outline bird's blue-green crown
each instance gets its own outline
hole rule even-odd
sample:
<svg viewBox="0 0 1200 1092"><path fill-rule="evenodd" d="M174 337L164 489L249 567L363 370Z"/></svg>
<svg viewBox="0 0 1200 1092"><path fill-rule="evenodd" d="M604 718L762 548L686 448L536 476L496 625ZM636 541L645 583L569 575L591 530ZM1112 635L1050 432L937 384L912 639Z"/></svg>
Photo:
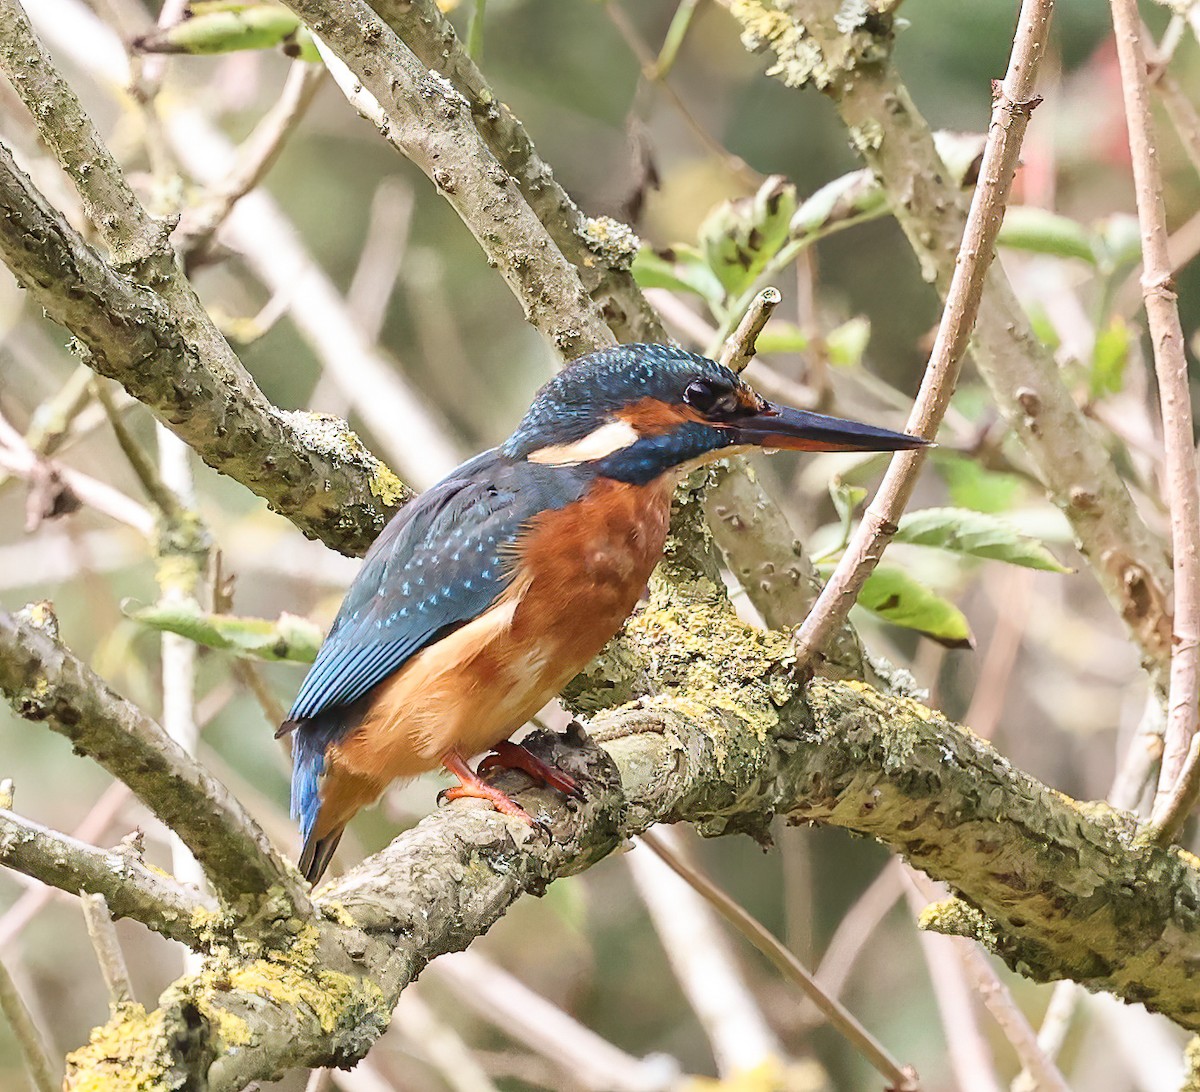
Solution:
<svg viewBox="0 0 1200 1092"><path fill-rule="evenodd" d="M686 388L698 380L708 380L725 389L741 385L733 371L710 359L672 346L632 344L599 351L577 359L542 387L518 427L502 447L503 454L517 459L546 446L568 444L581 440L621 410L649 397L670 405L682 405ZM617 460L596 469L625 479L644 479L723 442L710 429L682 427L683 436L656 438L652 452L641 443Z"/></svg>

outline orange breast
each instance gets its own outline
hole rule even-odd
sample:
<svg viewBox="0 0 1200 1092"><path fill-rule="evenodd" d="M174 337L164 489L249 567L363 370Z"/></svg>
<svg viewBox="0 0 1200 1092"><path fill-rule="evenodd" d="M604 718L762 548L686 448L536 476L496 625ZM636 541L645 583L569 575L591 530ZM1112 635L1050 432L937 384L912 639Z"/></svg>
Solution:
<svg viewBox="0 0 1200 1092"><path fill-rule="evenodd" d="M601 480L580 503L539 515L515 546L516 579L501 599L483 615L413 657L404 667L370 693L359 729L331 748L326 761L334 770L380 784L436 768L447 749L456 748L465 755L478 753L509 737L595 656L632 610L662 552L668 527L672 481L639 486Z"/></svg>

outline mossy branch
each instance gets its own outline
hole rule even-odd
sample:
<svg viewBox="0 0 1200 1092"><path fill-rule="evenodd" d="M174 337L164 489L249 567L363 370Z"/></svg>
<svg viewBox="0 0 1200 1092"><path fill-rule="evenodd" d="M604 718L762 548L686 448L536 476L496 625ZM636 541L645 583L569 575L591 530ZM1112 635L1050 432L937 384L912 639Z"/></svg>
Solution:
<svg viewBox="0 0 1200 1092"><path fill-rule="evenodd" d="M283 412L269 402L232 353L213 358L195 337L194 325L155 292L116 271L87 245L17 167L8 149L0 144L0 257L50 318L69 329L85 351L88 364L98 373L121 383L214 468L241 482L291 519L304 532L345 553L363 553L392 511L412 494L338 419L311 414Z"/></svg>
<svg viewBox="0 0 1200 1092"><path fill-rule="evenodd" d="M193 924L193 914L214 909L206 900L164 874L143 864L137 855L124 849L103 850L33 822L0 808L0 864L75 895L84 892L103 895L114 918L130 918L167 937L196 948L201 945Z"/></svg>
<svg viewBox="0 0 1200 1092"><path fill-rule="evenodd" d="M518 897L585 869L655 822L692 822L706 835L746 832L765 842L773 817L834 825L874 837L957 889L972 915L965 926L1014 968L1040 981L1065 976L1159 1010L1186 1027L1200 1027L1200 1011L1191 968L1200 956L1200 868L1190 854L1136 842L1133 818L1101 805L1081 805L1014 769L985 742L914 701L881 694L862 684L817 681L804 688L794 678L788 636L755 630L736 619L719 584L687 544L676 540L654 581L650 603L625 627L621 656L656 693L595 717L590 738L537 734L528 744L542 757L561 766L585 787L586 802L567 802L508 770L497 781L547 824L552 840L475 802L456 801L320 892L313 937L267 949L233 937L200 977L176 982L153 1014L120 1015L72 1058L68 1087L85 1087L87 1078L104 1071L115 1090L134 1086L108 1070L113 1043L137 1044L123 1063L129 1073L207 1080L211 1092L235 1089L294 1065L352 1064L372 1045L400 993L436 955L463 948L492 925ZM629 696L602 671L577 680L576 702L602 708ZM185 1049L153 1029L180 1026L191 1016L198 1026ZM240 1050L228 1046L228 1027L238 1028ZM322 992L304 986L324 975Z"/></svg>
<svg viewBox="0 0 1200 1092"><path fill-rule="evenodd" d="M53 618L43 606L17 616L0 612L0 688L18 714L30 722L43 722L128 785L156 815L178 835L202 865L215 891L230 905L246 901L245 911L271 895L302 911L309 903L298 876L273 850L262 831L227 790L191 758L147 715L108 689L104 682L57 640Z"/></svg>

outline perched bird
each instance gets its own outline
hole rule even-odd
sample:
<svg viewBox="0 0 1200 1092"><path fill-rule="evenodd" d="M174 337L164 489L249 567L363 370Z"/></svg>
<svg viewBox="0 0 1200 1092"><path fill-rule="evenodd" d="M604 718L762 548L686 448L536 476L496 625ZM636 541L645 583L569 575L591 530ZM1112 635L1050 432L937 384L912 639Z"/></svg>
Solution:
<svg viewBox="0 0 1200 1092"><path fill-rule="evenodd" d="M681 472L710 459L753 447L801 450L896 450L923 446L922 439L848 421L770 404L721 364L677 348L627 344L582 357L545 385L509 440L465 463L398 513L373 544L279 733L295 730L292 808L304 841L298 866L311 883L324 873L347 821L393 782L443 766L461 782L444 795L482 797L504 812L529 817L517 803L468 767L468 757L495 748L486 764L516 767L564 792L577 791L571 778L507 740L596 655L633 610L665 545L673 487Z"/></svg>

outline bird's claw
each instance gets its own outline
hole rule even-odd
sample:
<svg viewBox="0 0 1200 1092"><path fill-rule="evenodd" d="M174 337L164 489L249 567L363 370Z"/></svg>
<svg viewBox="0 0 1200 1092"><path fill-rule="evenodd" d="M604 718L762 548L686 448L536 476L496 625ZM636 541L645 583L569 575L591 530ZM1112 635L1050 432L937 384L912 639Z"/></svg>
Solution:
<svg viewBox="0 0 1200 1092"><path fill-rule="evenodd" d="M555 789L569 797L582 801L586 798L575 779L557 767L535 756L523 746L507 741L502 741L494 747L493 752L481 760L476 769L480 775L493 768L520 770L536 781Z"/></svg>

